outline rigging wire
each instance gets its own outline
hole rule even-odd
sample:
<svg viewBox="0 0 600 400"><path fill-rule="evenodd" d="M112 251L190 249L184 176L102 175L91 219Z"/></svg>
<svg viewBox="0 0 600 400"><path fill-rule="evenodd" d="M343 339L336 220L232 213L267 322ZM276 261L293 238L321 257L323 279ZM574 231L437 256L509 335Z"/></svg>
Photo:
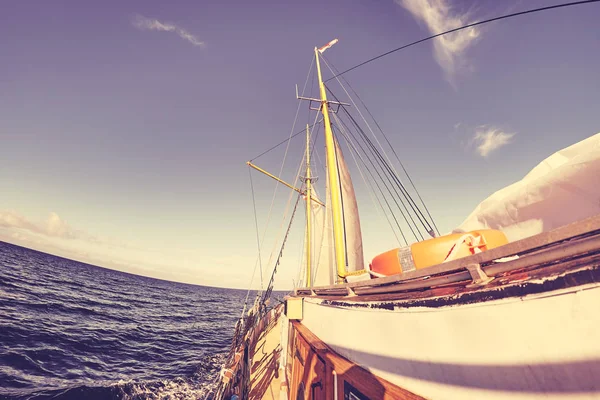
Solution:
<svg viewBox="0 0 600 400"><path fill-rule="evenodd" d="M251 161L251 162L271 151L275 149L285 143L289 141L293 138L305 132L307 128L305 128L300 131L295 133L289 137L280 142L267 150L256 156L249 160Z"/></svg>
<svg viewBox="0 0 600 400"><path fill-rule="evenodd" d="M322 121L323 120L319 121L319 125L316 125L317 128L315 137L312 148L313 148L313 153L312 151L311 156L316 155L315 170L319 171L323 173L324 173L325 169L325 164L321 158L318 151L314 151L315 145L316 147L316 142L319 135L323 126L321 123ZM314 132L314 128L313 127L313 131L311 132L311 136Z"/></svg>
<svg viewBox="0 0 600 400"><path fill-rule="evenodd" d="M432 236L434 236L435 231L424 216L416 203L409 194L399 177L388 156L383 149L383 147L377 138L375 134L362 114L354 101L342 83L338 78L338 82L355 107L379 146L382 150L387 162L386 161L378 150L367 137L363 130L349 112L346 108L342 107L344 112L345 112L361 134L366 142L370 145L373 153L381 160L380 165L384 166L389 171L389 175L396 181L399 188L411 207L413 211L427 232ZM326 86L327 90L338 102L339 100L335 94ZM334 73L326 59L324 59L325 63L332 73ZM422 241L425 238L419 233ZM411 214L409 213L411 220L413 220ZM409 176L409 180L412 181ZM415 236L417 240L419 239Z"/></svg>
<svg viewBox="0 0 600 400"><path fill-rule="evenodd" d="M304 269L303 266L304 266L305 256L306 235L303 235L303 239L302 240L300 253L298 269L296 275L296 280L295 282L292 278L293 284L293 288L301 287L299 285L302 280L302 273ZM297 287L296 283L299 283Z"/></svg>
<svg viewBox="0 0 600 400"><path fill-rule="evenodd" d="M284 223L287 216L293 195L296 192L291 191L289 196L288 201L280 227L278 237L281 236L284 227ZM295 177L292 182L294 186L298 186L298 182L302 168L303 167L306 154L305 154L299 164ZM266 265L270 265L273 259L274 254L277 247L278 241L276 240L273 245L269 259L269 263ZM280 252L274 267L274 270L276 270L281 254L282 248ZM289 233L289 226L288 231L284 237L282 244L282 246L285 242ZM317 123L318 115L315 115L315 118L313 122L313 128ZM269 283L267 290L270 290L269 287L272 283ZM281 176L281 170L279 175ZM283 170L283 164L282 167ZM295 208L294 211L295 214Z"/></svg>
<svg viewBox="0 0 600 400"><path fill-rule="evenodd" d="M309 145L309 150L312 157L315 153L318 157L318 152L315 152L315 148L317 140L319 135L320 129L320 122L323 120L317 121L318 113L309 132L311 137L314 135L314 139L311 138L312 144ZM305 245L310 246L310 244L306 242L306 233L303 237L301 249L302 249L302 253L300 259L298 270L296 277L297 278L294 282L294 288L298 287L301 281L303 283L303 278L301 277L303 269L305 253L304 254ZM314 186L312 187L314 198L318 198L318 192ZM304 156L300 163L299 169L303 167L306 156ZM300 187L302 191L306 190L306 185L304 182L303 185ZM312 171L316 170L314 163L311 168ZM316 176L311 177L316 180L317 176ZM311 232L311 234L314 238L314 232ZM305 201L310 201L307 197ZM314 231L314 225L313 228Z"/></svg>
<svg viewBox="0 0 600 400"><path fill-rule="evenodd" d="M256 209L256 205L254 187L253 183L251 167L248 165L249 178L251 187L254 216L255 225L256 231L256 236L258 251L258 260L260 271L260 286L262 291L263 285L263 272L262 261L261 250L259 230L257 213Z"/></svg>
<svg viewBox="0 0 600 400"><path fill-rule="evenodd" d="M383 173L388 183L386 184L381 174L373 162L369 155L359 143L359 145L369 160L374 169L376 170L378 175L401 214L416 240L419 240L419 237L406 217L407 214L422 239L423 239L423 235L420 234L413 218L397 190L396 187L390 178L389 171L386 175L385 163L374 144L367 136L362 129L350 114L344 109L360 136L359 136L366 144L368 149L375 158L377 164ZM401 204L406 212L406 216L399 205ZM348 131L351 131L346 124L342 122ZM396 195L395 197L392 192L392 188ZM330 90L330 94L335 97L335 96ZM406 195L400 190L400 191L406 198ZM398 199L400 199L400 204L398 204ZM393 211L391 208L390 210L393 215Z"/></svg>
<svg viewBox="0 0 600 400"><path fill-rule="evenodd" d="M431 227L426 219L422 218L422 214L414 201L410 195L396 175L391 169L389 165L358 123L347 110L343 108L344 111L353 124L357 131L361 136L363 140L367 145L371 153L375 158L378 164L397 196L400 197L400 196L395 187L399 188L401 193L408 203L414 214L425 229L427 231L431 230ZM417 226L412 215L403 201L400 201L410 219L415 227L418 234L417 235L408 221L390 190L386 184L386 187L410 228L416 240L419 240L419 235L422 241L424 238ZM339 101L333 92L327 89L331 95ZM378 174L382 180L381 175L378 172ZM393 180L395 185L390 181Z"/></svg>
<svg viewBox="0 0 600 400"><path fill-rule="evenodd" d="M424 216L419 207L409 194L399 177L389 157L386 153L378 139L355 102L339 79L336 79L357 110L360 116L375 139L382 151L385 158L381 155L381 153L368 138L361 127L351 115L346 108L342 107L343 109L362 136L364 141L369 145L374 155L380 159L379 165L388 170L388 174L393 178L402 193L421 224L423 225L425 229L432 237L435 236L435 231ZM327 60L323 57L325 63L331 72L335 74ZM412 222L414 223L412 215L406 208L406 204L402 203L406 210ZM326 86L327 91L338 101L337 96ZM416 228L422 241L424 238L420 231ZM415 235L416 240L420 239Z"/></svg>
<svg viewBox="0 0 600 400"><path fill-rule="evenodd" d="M375 191L372 185L371 181L367 180L360 166L356 157L358 157L367 171L372 177L374 182L377 183L374 178L371 172L368 168L362 156L348 135L344 133L343 129L339 129L345 139L350 150L350 153L364 182L370 189L369 193L372 200L378 213L382 211L399 245L402 245L391 222L379 198L373 194ZM406 245L407 242L402 231L399 226L399 230ZM334 113L334 119L338 119L337 118Z"/></svg>
<svg viewBox="0 0 600 400"><path fill-rule="evenodd" d="M277 268L280 263L283 253L287 239L291 230L292 224L298 207L299 201L302 196L301 194L298 194L296 200L284 238L282 242L280 250L273 270L271 276L267 289L263 294L261 299L261 303L265 304L264 303L270 296L272 292L276 271L277 273Z"/></svg>
<svg viewBox="0 0 600 400"><path fill-rule="evenodd" d="M410 201L410 196L403 187L402 183L397 180L394 173L390 171L389 167L376 147L349 112L344 107L344 111L365 143L381 169L390 186L395 192L396 196L394 197L387 185L386 186L396 205L400 210L416 240L419 240L419 235L423 240L423 236L420 232L410 212L406 206L396 188L399 187L401 193L407 201L416 215L415 209ZM396 198L400 198L400 202L404 208L408 216L419 234L417 235L410 224L407 220L398 203ZM337 99L337 97L328 89L329 93ZM381 174L378 174L381 179ZM394 182L391 181L393 177Z"/></svg>
<svg viewBox="0 0 600 400"><path fill-rule="evenodd" d="M600 0L585 0L581 1L577 1L532 9L496 17L473 23L456 28L427 37L410 43L381 54L356 65L324 81L329 81L367 64L393 53L435 38L472 27L496 21L533 13L555 9L573 6L600 2Z"/></svg>
<svg viewBox="0 0 600 400"><path fill-rule="evenodd" d="M298 104L294 120L290 133L290 137L288 137L287 144L282 162L278 176L281 176L283 171L289 150L291 137L293 132L295 128L298 117L301 103L301 100L298 100ZM263 242L266 235L267 230L270 220L270 216L274 205L275 199L279 185L278 180L275 186L273 195L269 211L269 215L265 229L263 233ZM304 93L310 77L315 61L314 57L313 57L303 88L302 93ZM275 242L269 261L270 262L272 258L277 242ZM283 225L283 219L282 222Z"/></svg>
<svg viewBox="0 0 600 400"><path fill-rule="evenodd" d="M365 155L382 184L385 188L399 210L407 225L415 237L417 237L410 223L397 201L398 196L394 196L390 187L384 180L380 171L375 165L373 161L355 136L348 128L343 121L341 121L334 113L334 119L342 126L339 126L340 130L346 129L356 142L356 143ZM408 243L403 231L389 202L386 195L381 188L377 180L365 162L365 167L371 176L387 206L406 244ZM388 182L391 186L391 183L388 178Z"/></svg>
<svg viewBox="0 0 600 400"><path fill-rule="evenodd" d="M397 161L408 179L420 202L427 214L438 236L441 234L427 206L421 196L413 181L394 148L391 144L387 136L367 106L350 83L345 77L341 77L341 78L360 102L377 127L379 131L392 151ZM334 76L359 113L361 117L369 129L372 135L376 138L376 136L350 95L338 77L339 75ZM326 57L322 55L326 65L334 75L340 72ZM385 152L383 152L395 173L398 174L391 161ZM380 142L376 139L379 146L383 149Z"/></svg>
<svg viewBox="0 0 600 400"><path fill-rule="evenodd" d="M289 150L289 143L295 128L296 123L298 118L300 108L301 100L298 100L297 108L293 124L290 132L290 136L286 141L288 144L286 147L285 153L280 170L280 175L284 167L287 156ZM278 182L275 186L265 226L262 237L260 241L262 243L265 239L268 227L270 223L272 212L279 184ZM251 290L255 275L255 271L258 265L258 258L256 263L255 261L254 271L251 278L248 287L246 298L243 307L244 310L246 308L249 296ZM315 58L313 56L307 75L303 88L302 93L305 91L315 62ZM262 266L261 268L261 277L262 275ZM257 300L259 294L257 292ZM261 286L261 292L262 290L262 284Z"/></svg>
<svg viewBox="0 0 600 400"><path fill-rule="evenodd" d="M382 166L387 167L392 163L369 124L344 86L338 79L338 82L354 106L383 153L388 162L387 164L376 147L367 136L364 131L344 107L343 111L346 113L356 128L362 136L364 141L368 144L371 150L371 153L379 158L379 165L383 168ZM410 202L410 196L397 176L395 169L394 170L395 175L394 180L399 181L400 190L404 196ZM385 176L398 197L400 197L395 187L390 180L389 176ZM401 202L412 222L415 223L405 204L401 200ZM420 240L415 233L410 224L406 221L416 240ZM328 92L338 101L340 100L331 91L327 86L325 86ZM324 56L323 58L326 65L332 73L334 73ZM398 207L399 207L395 197L391 196ZM422 234L417 230L418 231L422 241L424 239ZM401 209L400 210L405 220L407 219ZM345 129L348 129L347 125Z"/></svg>

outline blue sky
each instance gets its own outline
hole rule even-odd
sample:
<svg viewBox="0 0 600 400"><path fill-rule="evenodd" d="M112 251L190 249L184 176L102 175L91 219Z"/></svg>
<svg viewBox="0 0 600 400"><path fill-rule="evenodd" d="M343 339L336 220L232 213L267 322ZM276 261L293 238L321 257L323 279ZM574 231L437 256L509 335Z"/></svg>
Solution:
<svg viewBox="0 0 600 400"><path fill-rule="evenodd" d="M184 282L220 286L247 287L256 260L256 239L246 161L289 136L297 106L293 85L304 83L314 49L337 37L341 40L324 55L341 70L403 44L460 24L557 2L536 0L503 2L454 0L310 1L299 2L187 1L172 3L148 1L85 3L70 1L4 3L0 26L0 240L124 271ZM351 72L346 76L380 123L414 180L442 232L452 230L487 195L521 178L545 156L598 132L600 43L597 21L600 5L588 5L511 19L399 52ZM368 201L360 202L367 260L397 244ZM266 178L254 175L261 228L265 226L273 184ZM289 287L296 274L301 245L289 249L280 273L279 287ZM283 153L279 150L257 160L257 164L277 173ZM280 224L283 206L277 206L265 246L267 255ZM293 179L293 161L284 169L284 178ZM285 202L288 193L279 188L278 204ZM302 140L291 146L296 156L301 152ZM355 180L357 191L365 188Z"/></svg>

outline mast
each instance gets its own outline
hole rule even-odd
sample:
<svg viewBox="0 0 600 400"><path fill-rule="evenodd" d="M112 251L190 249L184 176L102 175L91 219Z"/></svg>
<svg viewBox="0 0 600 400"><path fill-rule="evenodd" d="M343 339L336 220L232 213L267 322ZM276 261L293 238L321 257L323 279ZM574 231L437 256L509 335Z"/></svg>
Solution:
<svg viewBox="0 0 600 400"><path fill-rule="evenodd" d="M334 140L329 115L329 107L327 99L325 86L323 82L320 66L319 51L315 46L315 54L321 101L321 110L324 122L326 154L328 177L328 183L331 196L331 203L336 264L337 270L337 282L342 283L346 273L346 259L344 233L342 210L342 204L338 166L335 150ZM333 45L332 40L327 46Z"/></svg>
<svg viewBox="0 0 600 400"><path fill-rule="evenodd" d="M309 126L307 123L306 128L306 175L305 179L306 185L306 262L307 260L306 269L306 283L307 287L312 287L311 270L311 213L312 215L311 208L312 187L310 165L310 137Z"/></svg>

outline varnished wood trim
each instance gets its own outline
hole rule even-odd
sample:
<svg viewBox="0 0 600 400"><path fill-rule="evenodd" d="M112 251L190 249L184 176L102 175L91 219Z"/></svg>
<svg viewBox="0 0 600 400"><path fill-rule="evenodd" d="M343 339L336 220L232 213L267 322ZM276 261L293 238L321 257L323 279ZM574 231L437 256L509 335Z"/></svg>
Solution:
<svg viewBox="0 0 600 400"><path fill-rule="evenodd" d="M338 375L338 396L343 399L344 387L344 381L347 381L366 396L373 400L383 399L384 400L423 400L423 398L384 379L375 375L337 353L315 335L306 327L299 322L295 321L291 321L293 329L303 337L319 357L325 361L328 375L331 375L331 371L335 370Z"/></svg>
<svg viewBox="0 0 600 400"><path fill-rule="evenodd" d="M314 297L327 306L344 307L363 307L373 310L377 309L392 310L398 307L427 307L432 308L479 303L489 301L540 294L558 290L578 290L584 286L600 284L600 252L594 254L568 261L564 261L536 269L523 269L498 278L483 288L479 287L472 287L466 282L431 288L422 291L394 292L394 286L388 289L394 293L370 294L362 292L360 296L336 298L329 296Z"/></svg>

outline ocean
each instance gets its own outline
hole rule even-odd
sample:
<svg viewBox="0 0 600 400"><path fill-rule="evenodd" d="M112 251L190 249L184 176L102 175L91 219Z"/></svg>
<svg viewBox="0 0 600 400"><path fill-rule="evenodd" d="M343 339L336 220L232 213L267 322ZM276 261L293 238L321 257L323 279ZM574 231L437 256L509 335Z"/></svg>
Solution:
<svg viewBox="0 0 600 400"><path fill-rule="evenodd" d="M0 399L203 399L214 385L225 354L231 342L234 325L242 310L247 291L198 286L153 279L94 266L0 242Z"/></svg>

